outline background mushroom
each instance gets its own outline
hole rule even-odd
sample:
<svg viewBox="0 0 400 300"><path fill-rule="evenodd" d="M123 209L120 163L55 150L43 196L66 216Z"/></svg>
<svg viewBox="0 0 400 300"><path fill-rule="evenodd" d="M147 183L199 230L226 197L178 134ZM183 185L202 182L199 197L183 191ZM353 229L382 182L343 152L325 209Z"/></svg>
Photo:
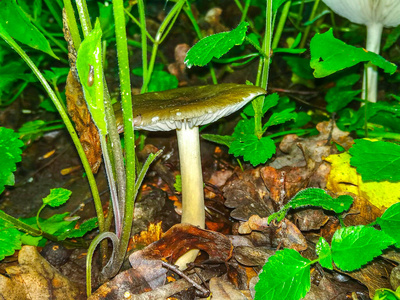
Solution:
<svg viewBox="0 0 400 300"><path fill-rule="evenodd" d="M336 13L348 19L352 22L365 25L367 26L367 42L366 49L379 54L381 38L383 27L393 27L400 24L400 0L322 0L327 5ZM376 66L370 65L367 69L367 74L364 73L363 86L363 98L373 102L377 102L377 84L378 76ZM366 89L369 92L366 94Z"/></svg>
<svg viewBox="0 0 400 300"><path fill-rule="evenodd" d="M204 197L199 138L199 126L211 123L238 110L257 96L266 94L265 90L259 87L240 84L221 84L215 85L182 88L161 92L155 92L134 96L133 102L135 118L133 121L136 128L152 131L167 131L176 129L177 133L182 186L182 223L187 223L204 228L205 224ZM187 252L177 263L182 269L186 267L186 263L193 261L199 251L195 250ZM116 103L115 110L118 128L122 131L122 114L120 105Z"/></svg>

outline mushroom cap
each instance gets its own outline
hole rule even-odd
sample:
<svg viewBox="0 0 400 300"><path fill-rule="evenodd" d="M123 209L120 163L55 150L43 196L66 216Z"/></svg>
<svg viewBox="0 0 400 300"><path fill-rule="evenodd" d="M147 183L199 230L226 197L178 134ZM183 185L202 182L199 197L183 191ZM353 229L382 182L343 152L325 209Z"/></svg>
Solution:
<svg viewBox="0 0 400 300"><path fill-rule="evenodd" d="M368 25L372 23L379 23L386 27L393 27L400 24L400 0L322 0L328 6L336 13L355 23L360 24Z"/></svg>
<svg viewBox="0 0 400 300"><path fill-rule="evenodd" d="M151 131L167 131L182 128L182 126L188 126L190 128L211 123L238 110L254 98L260 95L266 94L265 90L259 87L249 85L228 83L224 84L179 88L161 92L154 92L133 96L133 111L136 116L133 121L136 128ZM123 122L121 105L118 103L114 105L118 129L122 131Z"/></svg>

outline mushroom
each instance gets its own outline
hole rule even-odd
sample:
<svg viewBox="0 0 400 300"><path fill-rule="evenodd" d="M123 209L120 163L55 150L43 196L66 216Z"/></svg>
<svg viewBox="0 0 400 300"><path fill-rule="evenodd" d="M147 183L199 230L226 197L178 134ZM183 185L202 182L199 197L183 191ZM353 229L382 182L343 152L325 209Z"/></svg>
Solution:
<svg viewBox="0 0 400 300"><path fill-rule="evenodd" d="M176 129L179 153L182 187L182 212L181 223L187 223L204 228L205 224L204 197L199 138L199 126L211 123L238 110L257 96L267 94L264 89L250 85L236 84L220 84L214 85L180 88L167 91L142 94L133 97L133 109L136 116L133 121L136 128L151 131L167 131ZM177 265L182 269L186 268L186 262L192 262L197 255L198 250L191 250L177 261ZM121 106L117 103L114 107L119 131L123 131Z"/></svg>
<svg viewBox="0 0 400 300"><path fill-rule="evenodd" d="M365 25L367 26L367 41L366 50L379 54L381 37L383 27L394 27L400 24L400 0L323 0L334 12L348 19L352 22ZM364 71L363 88L363 94L362 98L372 102L377 102L377 67L372 65L367 67L366 75ZM365 81L367 77L368 83Z"/></svg>

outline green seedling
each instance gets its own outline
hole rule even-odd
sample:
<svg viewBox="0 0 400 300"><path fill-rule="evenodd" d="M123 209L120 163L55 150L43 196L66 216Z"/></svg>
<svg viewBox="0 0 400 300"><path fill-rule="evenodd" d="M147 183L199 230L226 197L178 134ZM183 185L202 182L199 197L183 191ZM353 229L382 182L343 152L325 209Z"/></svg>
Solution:
<svg viewBox="0 0 400 300"><path fill-rule="evenodd" d="M330 246L322 236L316 245L316 253L319 257L312 261L303 257L296 251L292 249L286 249L278 251L268 260L259 276L260 279L255 288L256 292L255 299L269 299L273 300L282 299L298 300L304 297L310 289L311 285L310 278L310 266L316 263L329 270L333 270L333 263L341 270L350 272L361 268L376 257L382 254L382 251L393 245L399 246L398 222L400 222L400 204L398 203L388 208L383 215L372 224L365 226L364 225L343 227L335 232ZM299 192L282 210L270 216L267 221L275 220L279 221L283 219L290 207L294 209L307 206L320 207L325 210L331 210L338 214L345 212L350 208L353 200L351 196L345 195L334 199L321 189L309 188ZM380 224L381 230L374 229L373 224Z"/></svg>

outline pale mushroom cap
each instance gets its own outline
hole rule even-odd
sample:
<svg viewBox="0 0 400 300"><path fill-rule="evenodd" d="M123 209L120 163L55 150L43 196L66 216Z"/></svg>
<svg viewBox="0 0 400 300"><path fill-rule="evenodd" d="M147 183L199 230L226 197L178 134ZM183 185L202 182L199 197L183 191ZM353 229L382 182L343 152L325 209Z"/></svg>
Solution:
<svg viewBox="0 0 400 300"><path fill-rule="evenodd" d="M346 18L352 22L359 24L368 25L374 23L379 23L386 27L393 27L400 24L400 0L322 0L328 6L336 13Z"/></svg>
<svg viewBox="0 0 400 300"><path fill-rule="evenodd" d="M248 85L229 83L231 84L223 84L180 88L168 91L148 93L139 95L133 97L133 108L135 116L133 121L136 128L152 131L167 131L181 128L183 126L199 126L211 123L238 110L250 101L259 95L266 94L265 90L259 87ZM122 114L120 104L114 105L118 127L122 128Z"/></svg>

